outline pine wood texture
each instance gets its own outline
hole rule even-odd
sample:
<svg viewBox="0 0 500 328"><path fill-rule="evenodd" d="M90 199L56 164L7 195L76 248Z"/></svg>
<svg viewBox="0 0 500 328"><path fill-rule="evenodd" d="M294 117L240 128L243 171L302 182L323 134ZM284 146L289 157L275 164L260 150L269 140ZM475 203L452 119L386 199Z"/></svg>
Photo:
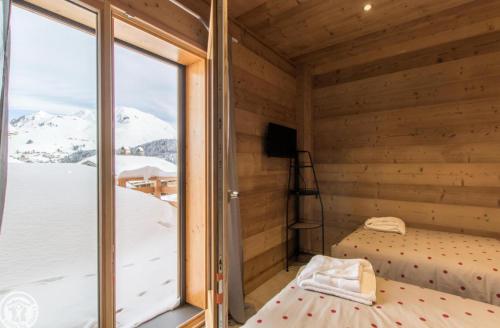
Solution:
<svg viewBox="0 0 500 328"><path fill-rule="evenodd" d="M136 19L147 23L167 33L174 39L170 41L198 55L206 51L208 34L205 28L199 20L169 1L151 0L145 0L141 1L133 0L110 0L115 9L119 11L123 11L128 15L132 16Z"/></svg>
<svg viewBox="0 0 500 328"><path fill-rule="evenodd" d="M99 294L99 323L101 327L107 328L116 327L116 322L115 314L116 308L115 263L115 214L114 147L113 129L107 128L113 125L114 119L114 79L113 26L112 13L109 1L105 1L99 13L101 17L101 27L99 31L99 60L99 87L101 94L100 98L99 119L100 158L99 169Z"/></svg>
<svg viewBox="0 0 500 328"><path fill-rule="evenodd" d="M270 47L289 58L295 57L330 46L389 29L401 24L417 19L421 19L438 12L464 4L475 2L470 0L448 0L444 1L426 0L401 0L397 1L389 0L382 0L372 1L373 9L367 13L363 11L364 4L371 1L361 0L272 0L263 1L232 0L233 15L244 25L250 29Z"/></svg>
<svg viewBox="0 0 500 328"><path fill-rule="evenodd" d="M491 0L474 1L443 1L434 7L440 11L430 13L424 17L411 17L405 22L387 19L394 26L364 33L357 38L296 58L296 63L307 63L313 71L312 84L314 153L326 209L327 247L352 231L369 216L400 216L410 225L437 229L500 237L500 2ZM320 237L312 232L302 246L307 250L319 250ZM414 1L422 5L426 1Z"/></svg>
<svg viewBox="0 0 500 328"><path fill-rule="evenodd" d="M206 308L207 289L208 285L207 281L208 261L207 257L208 251L208 245L207 190L207 145L206 140L208 115L207 111L206 90L206 60L201 60L186 67L186 182L185 186L186 200L186 265L186 301L191 304L203 309Z"/></svg>
<svg viewBox="0 0 500 328"><path fill-rule="evenodd" d="M232 44L232 71L236 113L237 153L240 196L244 261L244 287L247 294L278 272L283 269L285 232L283 224L285 212L286 191L288 179L288 159L268 158L264 153L264 140L265 130L268 122L273 122L296 128L296 110L295 106L296 84L295 76L290 74L257 52L250 50L242 41ZM252 42L252 47L263 47ZM263 48L262 53L267 51Z"/></svg>

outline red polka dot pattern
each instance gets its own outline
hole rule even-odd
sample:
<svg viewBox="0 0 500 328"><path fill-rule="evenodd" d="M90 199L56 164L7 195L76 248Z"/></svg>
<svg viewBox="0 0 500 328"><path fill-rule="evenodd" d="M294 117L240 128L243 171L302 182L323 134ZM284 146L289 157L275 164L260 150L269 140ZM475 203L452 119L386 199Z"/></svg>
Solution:
<svg viewBox="0 0 500 328"><path fill-rule="evenodd" d="M378 287L377 298L377 303L372 306L364 305L333 296L309 291L298 288L294 281L289 284L297 288L285 288L275 299L264 306L244 327L249 328L253 325L261 327L283 328L298 327L398 327L465 327L498 328L496 323L500 322L500 309L492 305L475 301L458 296L439 292L429 289L385 279L378 277L376 283ZM353 312L355 312L355 325L353 325ZM286 309L286 313L281 312Z"/></svg>
<svg viewBox="0 0 500 328"><path fill-rule="evenodd" d="M500 281L500 240L482 237L473 237L468 235L411 228L407 227L407 233L403 236L398 234L373 231L360 228L351 234L332 249L332 256L339 257L346 254L345 258L368 258L378 276L404 282L470 298L500 306Z"/></svg>

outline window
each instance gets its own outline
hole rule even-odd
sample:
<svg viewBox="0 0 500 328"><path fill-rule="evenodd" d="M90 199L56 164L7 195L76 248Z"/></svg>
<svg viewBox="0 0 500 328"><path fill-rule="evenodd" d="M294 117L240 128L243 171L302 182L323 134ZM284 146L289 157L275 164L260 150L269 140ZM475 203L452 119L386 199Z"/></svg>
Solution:
<svg viewBox="0 0 500 328"><path fill-rule="evenodd" d="M117 325L137 325L178 306L181 300L181 272L182 236L181 232L182 196L182 152L182 117L183 67L134 45L117 40L115 44L115 179L117 183L115 193L116 233L116 309ZM126 23L118 21L119 27Z"/></svg>
<svg viewBox="0 0 500 328"><path fill-rule="evenodd" d="M12 43L9 106L9 151L7 195L4 222L0 236L0 296L13 292L29 293L38 304L37 327L91 327L98 322L98 200L97 162L92 166L83 164L97 151L97 42L95 32L96 14L67 2L72 11L86 18L94 27L76 26L61 18L29 10L24 7L12 6Z"/></svg>
<svg viewBox="0 0 500 328"><path fill-rule="evenodd" d="M38 317L35 327L65 328L69 327L96 328L100 317L107 323L116 316L117 326L137 326L185 302L192 305L188 312L185 305L176 312L161 316L154 324L172 321L206 307L206 289L207 150L206 63L202 53L185 45L179 48L169 34L114 7L112 11L97 9L91 11L76 4L86 2L59 0L15 0L12 15L12 45L9 99L9 170L6 207L0 238L0 301L13 292L28 293L38 303ZM114 18L115 43L96 32L98 20L107 28L106 14ZM108 46L114 46L114 91L107 88L110 78L107 74ZM108 270L116 254L116 277ZM113 290L116 290L116 311L107 311L113 307ZM111 99L115 100L113 123L110 107ZM113 132L115 149L111 151L110 133ZM115 163L114 173L110 165L112 157Z"/></svg>

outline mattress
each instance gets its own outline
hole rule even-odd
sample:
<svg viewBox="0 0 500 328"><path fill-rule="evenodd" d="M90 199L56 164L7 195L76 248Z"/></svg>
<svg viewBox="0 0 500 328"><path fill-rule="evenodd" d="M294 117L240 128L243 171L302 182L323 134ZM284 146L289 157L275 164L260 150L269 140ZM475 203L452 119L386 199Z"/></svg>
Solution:
<svg viewBox="0 0 500 328"><path fill-rule="evenodd" d="M500 306L500 241L495 239L445 232L408 228L406 235L368 230L360 228L348 236L337 245L332 246L331 256L341 258L365 258L371 262L377 275L390 279L425 287Z"/></svg>
<svg viewBox="0 0 500 328"><path fill-rule="evenodd" d="M316 328L325 327L431 327L435 328L444 327L455 327L465 328L469 327L496 328L500 327L500 307L432 290L382 278L377 278L377 303L371 307L333 296L322 294L301 289L294 281L290 283L251 318L247 322L243 327L249 328L256 327L312 327Z"/></svg>

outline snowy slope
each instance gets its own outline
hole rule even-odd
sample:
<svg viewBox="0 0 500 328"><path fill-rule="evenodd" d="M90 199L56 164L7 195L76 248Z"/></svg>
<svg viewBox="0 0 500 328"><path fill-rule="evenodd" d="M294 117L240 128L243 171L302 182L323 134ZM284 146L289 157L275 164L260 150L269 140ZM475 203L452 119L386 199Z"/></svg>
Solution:
<svg viewBox="0 0 500 328"><path fill-rule="evenodd" d="M41 163L58 162L66 156L78 151L96 149L96 136L97 132L95 111L85 110L71 115L61 115L44 112L38 112L20 117L11 121L9 125L9 150L10 158L26 162L37 162ZM116 137L115 143L117 148L123 147L132 147L156 140L163 139L177 139L177 132L175 127L153 115L146 113L134 108L122 107L116 109L115 121Z"/></svg>
<svg viewBox="0 0 500 328"><path fill-rule="evenodd" d="M79 164L35 164L18 163L9 165L7 199L2 230L0 234L0 298L10 291L25 291L38 301L40 315L35 328L96 328L98 302L97 269L98 258L97 203L97 169ZM129 189L116 187L116 239L117 327L124 328L133 327L179 305L179 297L177 273L178 267L178 228L177 208L150 195Z"/></svg>

